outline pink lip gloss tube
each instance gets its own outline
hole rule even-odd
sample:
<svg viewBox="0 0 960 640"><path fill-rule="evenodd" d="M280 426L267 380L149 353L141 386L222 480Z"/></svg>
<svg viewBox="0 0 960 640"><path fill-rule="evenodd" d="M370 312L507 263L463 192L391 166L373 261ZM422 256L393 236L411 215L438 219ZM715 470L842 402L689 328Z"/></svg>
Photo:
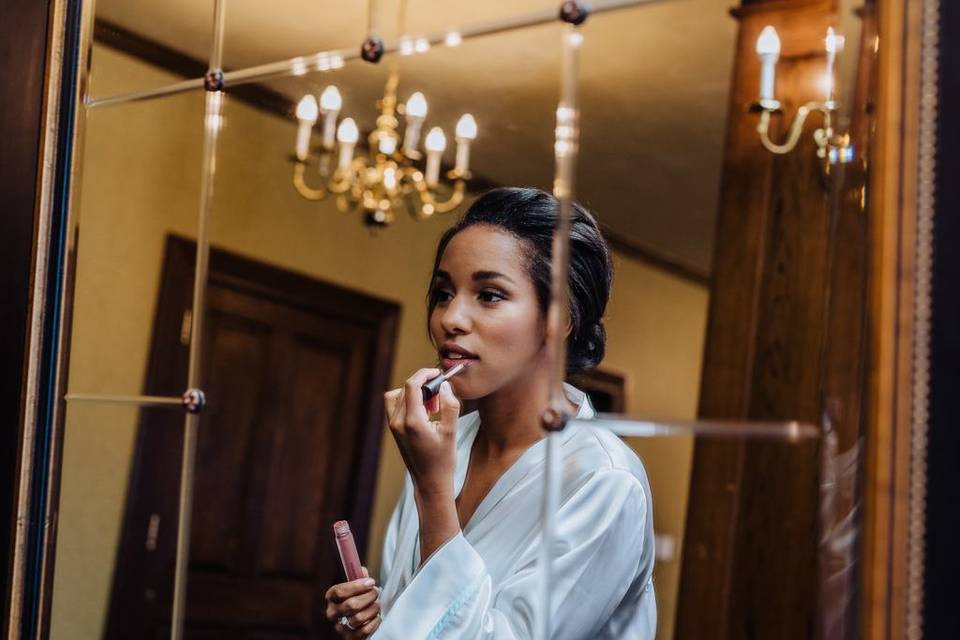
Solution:
<svg viewBox="0 0 960 640"><path fill-rule="evenodd" d="M364 578L362 567L351 530L349 524L345 519L334 523L333 528L335 538L344 572L348 581L352 581Z"/></svg>

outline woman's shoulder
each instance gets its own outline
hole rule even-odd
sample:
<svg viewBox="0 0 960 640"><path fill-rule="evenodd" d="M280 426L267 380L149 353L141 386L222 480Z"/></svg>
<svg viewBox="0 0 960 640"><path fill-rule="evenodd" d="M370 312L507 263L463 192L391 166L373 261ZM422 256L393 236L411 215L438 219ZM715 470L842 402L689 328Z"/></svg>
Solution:
<svg viewBox="0 0 960 640"><path fill-rule="evenodd" d="M595 426L589 426L588 420L582 423L569 426L570 433L563 443L563 451L565 474L580 481L597 476L605 476L607 484L620 482L629 484L638 483L649 493L649 481L642 461L635 451L618 436L607 429Z"/></svg>

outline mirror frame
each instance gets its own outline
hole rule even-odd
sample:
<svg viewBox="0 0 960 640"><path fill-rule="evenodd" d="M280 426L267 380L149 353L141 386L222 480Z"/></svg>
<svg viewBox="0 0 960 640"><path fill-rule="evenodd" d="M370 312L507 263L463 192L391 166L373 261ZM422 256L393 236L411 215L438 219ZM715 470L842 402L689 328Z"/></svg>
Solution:
<svg viewBox="0 0 960 640"><path fill-rule="evenodd" d="M919 638L922 630L925 465L929 379L930 290L934 196L933 169L936 151L938 16L939 0L880 0L879 5L879 36L877 149L870 192L871 235L870 344L871 364L868 389L868 460L865 482L864 569L861 587L864 638Z"/></svg>
<svg viewBox="0 0 960 640"><path fill-rule="evenodd" d="M865 481L864 564L861 586L864 636L870 638L918 637L922 628L924 501L929 366L931 225L934 211L933 173L936 135L937 95L936 55L923 55L938 52L939 0L879 0L879 54L877 148L869 191L871 206L870 374L868 396L868 464ZM9 637L46 638L52 595L65 386L66 376L61 357L68 350L73 254L76 245L74 204L78 199L81 167L73 160L82 156L86 88L89 70L94 0L50 0L43 112L41 116L41 165L35 205L36 215L28 334L26 342L17 455L16 518L11 524L13 541L6 625Z"/></svg>

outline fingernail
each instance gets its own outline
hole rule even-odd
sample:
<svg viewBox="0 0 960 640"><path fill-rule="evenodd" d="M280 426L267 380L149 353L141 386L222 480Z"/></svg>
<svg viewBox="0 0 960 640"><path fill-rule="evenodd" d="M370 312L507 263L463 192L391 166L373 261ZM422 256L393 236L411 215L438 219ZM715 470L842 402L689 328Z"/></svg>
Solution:
<svg viewBox="0 0 960 640"><path fill-rule="evenodd" d="M369 587L374 585L375 584L375 580L371 578L366 578L361 581L362 586Z"/></svg>

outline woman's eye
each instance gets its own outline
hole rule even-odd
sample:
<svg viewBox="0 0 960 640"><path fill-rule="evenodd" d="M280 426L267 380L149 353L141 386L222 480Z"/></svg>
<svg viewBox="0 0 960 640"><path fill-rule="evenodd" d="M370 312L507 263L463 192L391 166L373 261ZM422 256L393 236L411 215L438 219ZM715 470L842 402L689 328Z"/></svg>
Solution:
<svg viewBox="0 0 960 640"><path fill-rule="evenodd" d="M442 289L434 289L433 294L432 294L435 302L444 302L449 300L451 296L449 292Z"/></svg>
<svg viewBox="0 0 960 640"><path fill-rule="evenodd" d="M493 302L505 299L505 296L500 293L496 291L489 290L485 290L480 292L479 297L481 301L486 302Z"/></svg>

